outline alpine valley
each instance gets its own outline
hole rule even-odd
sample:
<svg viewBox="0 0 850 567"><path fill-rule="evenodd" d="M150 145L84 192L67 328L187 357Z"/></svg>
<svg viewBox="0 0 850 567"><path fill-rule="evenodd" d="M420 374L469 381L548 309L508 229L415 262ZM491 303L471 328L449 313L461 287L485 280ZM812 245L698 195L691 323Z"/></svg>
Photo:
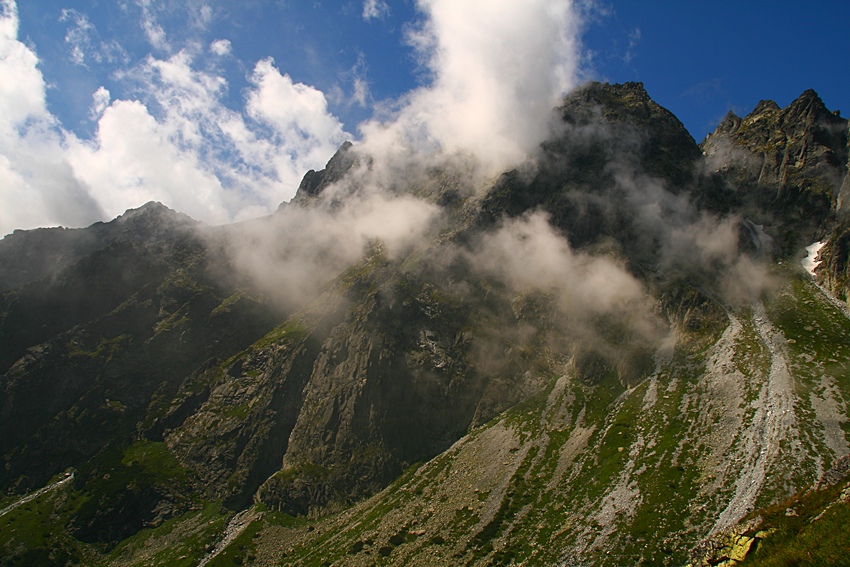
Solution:
<svg viewBox="0 0 850 567"><path fill-rule="evenodd" d="M0 565L177 566L229 565L378 566L840 565L850 561L850 218L849 123L809 90L785 108L765 100L743 119L731 113L699 146L674 115L652 101L642 85L590 83L568 94L552 115L549 138L527 162L495 177L483 175L470 155L373 154L360 145L344 144L323 170L307 172L294 199L266 218L213 228L153 202L88 228L15 231L0 242Z"/></svg>

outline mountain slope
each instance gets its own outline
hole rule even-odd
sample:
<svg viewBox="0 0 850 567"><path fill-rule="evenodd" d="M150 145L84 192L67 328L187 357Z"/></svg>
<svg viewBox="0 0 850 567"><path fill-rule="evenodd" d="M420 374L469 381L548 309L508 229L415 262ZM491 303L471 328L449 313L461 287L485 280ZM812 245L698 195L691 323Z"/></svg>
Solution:
<svg viewBox="0 0 850 567"><path fill-rule="evenodd" d="M268 513L250 547L260 564L333 565L484 565L517 563L579 565L685 564L689 551L706 535L731 526L743 515L813 484L838 457L847 453L845 400L848 394L846 359L850 322L809 281L793 278L768 305L729 314L724 322L713 312L693 313L680 334L676 345L658 353L656 371L633 388L625 388L612 374L591 385L568 363L543 391L460 440L449 450L424 465L413 466L387 490L348 511L310 525L281 525L278 514ZM830 355L796 346L809 343L816 333L825 344L844 346Z"/></svg>
<svg viewBox="0 0 850 567"><path fill-rule="evenodd" d="M552 135L533 159L493 181L475 178L467 161L453 158L390 163L346 143L323 171L306 174L296 198L270 217L227 227L205 228L155 204L81 231L18 232L0 245L0 266L15 266L31 256L53 259L4 276L0 330L4 346L2 480L8 503L75 466L74 479L0 516L2 564L78 559L88 564L199 564L237 563L311 565L684 564L701 540L734 527L747 514L803 491L849 451L847 414L850 323L838 299L847 269L840 195L847 164L847 123L808 91L785 110L764 102L746 119L730 117L701 145L637 83L622 85L590 84L570 94L553 117ZM819 238L826 239L817 273L823 289L798 264L801 249ZM67 528L44 536L55 522ZM230 544L215 547L224 531Z"/></svg>

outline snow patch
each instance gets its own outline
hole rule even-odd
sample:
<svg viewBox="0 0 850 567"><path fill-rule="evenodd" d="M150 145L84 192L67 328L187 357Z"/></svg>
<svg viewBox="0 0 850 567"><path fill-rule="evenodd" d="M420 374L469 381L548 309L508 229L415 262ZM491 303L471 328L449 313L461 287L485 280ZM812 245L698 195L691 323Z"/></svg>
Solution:
<svg viewBox="0 0 850 567"><path fill-rule="evenodd" d="M801 262L804 269L814 277L816 267L822 262L818 257L819 252L825 243L823 242L816 242L806 247L807 255Z"/></svg>

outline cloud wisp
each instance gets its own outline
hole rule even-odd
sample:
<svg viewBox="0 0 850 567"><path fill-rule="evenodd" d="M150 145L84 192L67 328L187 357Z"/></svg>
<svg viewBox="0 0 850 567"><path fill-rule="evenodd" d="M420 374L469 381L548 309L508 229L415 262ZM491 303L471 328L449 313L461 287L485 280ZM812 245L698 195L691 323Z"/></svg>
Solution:
<svg viewBox="0 0 850 567"><path fill-rule="evenodd" d="M362 14L362 18L367 21L374 19L382 19L388 16L390 12L390 6L383 0L364 0Z"/></svg>

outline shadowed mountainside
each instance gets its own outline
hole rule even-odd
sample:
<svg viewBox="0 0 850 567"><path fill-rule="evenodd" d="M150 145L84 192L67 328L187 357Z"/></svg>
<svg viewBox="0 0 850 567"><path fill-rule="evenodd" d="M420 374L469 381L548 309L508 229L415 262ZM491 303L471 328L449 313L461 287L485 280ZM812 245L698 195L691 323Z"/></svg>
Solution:
<svg viewBox="0 0 850 567"><path fill-rule="evenodd" d="M735 532L741 518L809 488L847 452L850 326L846 313L848 239L843 210L847 171L848 124L809 90L785 109L765 101L744 119L729 115L701 145L638 84L589 84L568 95L553 116L550 138L530 161L485 183L469 175L466 161L449 159L389 165L346 143L322 171L306 174L296 197L270 217L224 227L207 227L154 202L91 228L18 231L0 241L1 484L7 504L74 467L74 480L0 516L0 564L196 565L216 545L231 513L253 507L244 530L208 564L332 565L554 565L685 564L705 538ZM806 245L824 241L815 280L799 266Z"/></svg>

